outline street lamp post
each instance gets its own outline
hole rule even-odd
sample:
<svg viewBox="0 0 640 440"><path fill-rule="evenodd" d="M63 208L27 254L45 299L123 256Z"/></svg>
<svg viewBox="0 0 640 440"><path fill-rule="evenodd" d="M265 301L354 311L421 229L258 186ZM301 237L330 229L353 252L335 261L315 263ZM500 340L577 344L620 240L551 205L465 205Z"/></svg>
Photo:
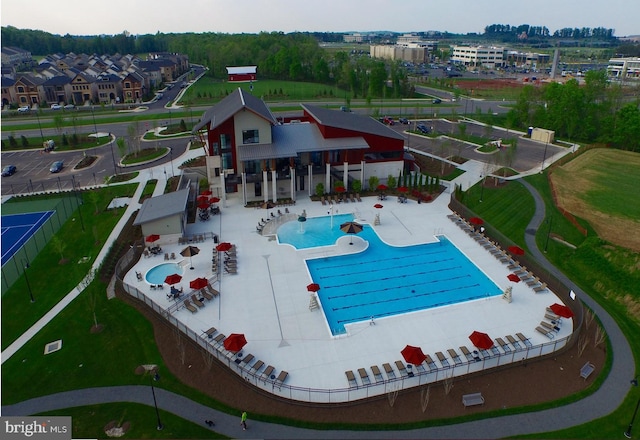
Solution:
<svg viewBox="0 0 640 440"><path fill-rule="evenodd" d="M157 419L157 429L158 431L162 430L164 426L163 425L161 421L157 404L154 385L153 384L154 381L158 381L160 378L159 374L156 371L153 377L152 375L151 385L152 393Z"/></svg>
<svg viewBox="0 0 640 440"><path fill-rule="evenodd" d="M27 260L26 264L22 258L21 260L23 268L23 272L28 289L31 303L34 303L35 301L28 277L27 274L27 270L25 270L29 268L29 263Z"/></svg>
<svg viewBox="0 0 640 440"><path fill-rule="evenodd" d="M544 170L544 164L546 157L548 144L548 140L545 144L545 147L542 161L541 168L540 172L542 173Z"/></svg>
<svg viewBox="0 0 640 440"><path fill-rule="evenodd" d="M113 139L110 141L110 145L112 158L114 169L115 174L118 175L114 152L113 147L114 140ZM111 138L111 133L109 133L109 137Z"/></svg>
<svg viewBox="0 0 640 440"><path fill-rule="evenodd" d="M549 241L552 224L552 217L548 217L550 218L547 220L548 225L548 229L546 239L544 250L545 254L547 251L547 249Z"/></svg>
<svg viewBox="0 0 640 440"><path fill-rule="evenodd" d="M481 176L481 192L479 202L483 202L483 198L484 182L485 176Z"/></svg>
<svg viewBox="0 0 640 440"><path fill-rule="evenodd" d="M640 406L640 398L639 398L634 411L631 421L627 429L624 433L625 437L631 439L629 438L633 438L631 433L633 424L638 411L638 409Z"/></svg>
<svg viewBox="0 0 640 440"><path fill-rule="evenodd" d="M175 177L173 166L172 157L172 148L173 147L169 146L170 152L170 159L171 171L172 177Z"/></svg>
<svg viewBox="0 0 640 440"><path fill-rule="evenodd" d="M95 137L96 139L96 143L100 142L99 141L98 135L97 126L95 118L94 109L93 104L91 107L91 111L93 120Z"/></svg>

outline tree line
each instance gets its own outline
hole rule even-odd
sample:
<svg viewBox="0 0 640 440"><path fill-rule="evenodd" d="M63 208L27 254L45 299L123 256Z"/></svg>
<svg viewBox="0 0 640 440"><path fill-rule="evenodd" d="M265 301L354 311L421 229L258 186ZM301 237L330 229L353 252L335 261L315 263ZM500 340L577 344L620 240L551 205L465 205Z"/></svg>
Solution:
<svg viewBox="0 0 640 440"><path fill-rule="evenodd" d="M540 127L555 131L557 137L562 137L570 141L597 142L605 143L622 149L640 152L640 109L637 97L631 101L625 99L621 85L608 82L606 70L586 72L584 86L579 85L577 79L572 79L563 84L555 83L546 84L541 87L525 86L519 96L515 105L507 115L507 127L518 127L526 130L528 126Z"/></svg>
<svg viewBox="0 0 640 440"><path fill-rule="evenodd" d="M618 40L614 35L614 29L601 27L591 28L587 27L577 28L564 28L554 31L553 35L546 26L532 26L528 24L522 24L517 26L513 26L508 24L493 24L485 27L483 35L487 38L494 39L505 42L517 42L525 39L528 41L542 41L556 39L568 39L579 40L588 39L613 43Z"/></svg>

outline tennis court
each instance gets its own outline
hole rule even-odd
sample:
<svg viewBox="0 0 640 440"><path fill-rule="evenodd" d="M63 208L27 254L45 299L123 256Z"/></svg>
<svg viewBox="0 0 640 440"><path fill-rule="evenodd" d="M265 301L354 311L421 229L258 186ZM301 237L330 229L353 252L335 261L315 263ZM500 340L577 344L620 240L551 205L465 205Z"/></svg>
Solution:
<svg viewBox="0 0 640 440"><path fill-rule="evenodd" d="M8 215L2 215L1 220L2 225L1 230L1 262L2 266L27 242L29 238L36 233L55 211L46 211L44 212L38 212Z"/></svg>

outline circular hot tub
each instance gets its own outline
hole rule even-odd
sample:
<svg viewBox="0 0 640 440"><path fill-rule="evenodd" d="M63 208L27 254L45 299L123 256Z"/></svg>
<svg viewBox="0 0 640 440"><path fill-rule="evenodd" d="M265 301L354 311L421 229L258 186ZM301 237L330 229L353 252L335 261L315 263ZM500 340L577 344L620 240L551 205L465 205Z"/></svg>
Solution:
<svg viewBox="0 0 640 440"><path fill-rule="evenodd" d="M167 276L175 273L176 274L183 275L183 268L176 263L163 263L152 268L147 271L145 275L145 279L148 283L156 285L159 284L163 284L165 279Z"/></svg>

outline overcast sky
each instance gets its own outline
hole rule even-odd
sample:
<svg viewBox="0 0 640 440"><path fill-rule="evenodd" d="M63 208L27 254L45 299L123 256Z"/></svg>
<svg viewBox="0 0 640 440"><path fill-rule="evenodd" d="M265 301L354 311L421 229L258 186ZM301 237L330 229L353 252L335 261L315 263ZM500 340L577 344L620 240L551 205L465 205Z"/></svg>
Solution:
<svg viewBox="0 0 640 440"><path fill-rule="evenodd" d="M263 31L323 31L334 32L387 30L401 32L436 30L457 33L482 32L487 25L498 24L546 26L551 32L566 27L602 27L615 29L615 36L640 35L640 0L442 0L182 0L1 0L1 26L9 25L22 29L37 29L55 34L88 35L104 34L111 35L120 33L125 30L133 34L176 33L188 32L257 33Z"/></svg>

